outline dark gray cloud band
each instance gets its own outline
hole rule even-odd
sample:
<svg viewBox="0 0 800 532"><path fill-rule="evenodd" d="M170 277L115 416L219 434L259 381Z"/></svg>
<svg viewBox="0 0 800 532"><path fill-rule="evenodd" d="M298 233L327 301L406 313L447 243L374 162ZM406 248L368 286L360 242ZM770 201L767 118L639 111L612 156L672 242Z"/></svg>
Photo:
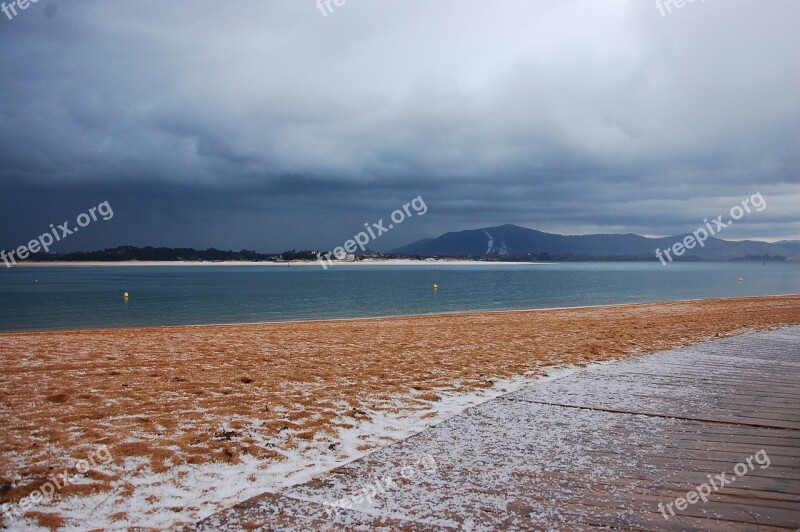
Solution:
<svg viewBox="0 0 800 532"><path fill-rule="evenodd" d="M694 2L664 18L653 1L594 1L424 2L350 1L323 17L311 0L242 1L223 5L206 1L39 1L10 21L0 14L0 189L0 247L19 246L48 227L107 199L114 206L115 220L63 243L63 251L121 244L240 248L274 251L290 247L327 247L421 194L430 212L380 241L383 249L449 230L510 223L562 233L621 232L661 235L685 232L759 191L769 208L736 224L724 238L800 239L800 66L797 62L799 5L791 0Z"/></svg>

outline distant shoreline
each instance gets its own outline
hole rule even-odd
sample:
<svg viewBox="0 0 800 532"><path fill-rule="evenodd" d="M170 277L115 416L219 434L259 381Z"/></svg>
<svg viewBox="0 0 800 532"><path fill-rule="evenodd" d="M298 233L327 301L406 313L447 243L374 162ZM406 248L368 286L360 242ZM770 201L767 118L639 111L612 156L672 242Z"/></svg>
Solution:
<svg viewBox="0 0 800 532"><path fill-rule="evenodd" d="M18 264L13 268L24 267L101 267L162 266L169 267L192 266L243 266L252 267L257 266L278 267L311 266L322 267L318 261L286 261L282 262L258 261L104 261L66 262L27 262ZM485 261L450 259L417 260L405 259L369 259L367 260L338 262L328 268L334 269L341 266L409 266L446 265L472 266L477 265L538 265L553 264L549 262L521 262Z"/></svg>
<svg viewBox="0 0 800 532"><path fill-rule="evenodd" d="M10 267L15 268L33 267L37 268L60 267L197 267L204 266L227 267L235 266L248 267L304 267L313 266L322 267L318 261L293 260L280 262L266 261L66 261L22 262ZM344 266L420 266L433 265L478 266L494 265L501 266L546 265L569 263L624 263L628 262L645 263L658 263L658 260L611 260L607 259L585 260L532 261L486 261L462 259L368 259L364 260L335 262L333 266L328 265L329 270ZM762 260L678 260L677 264L728 263L760 263ZM766 261L770 264L798 264L800 261L787 260L785 261Z"/></svg>

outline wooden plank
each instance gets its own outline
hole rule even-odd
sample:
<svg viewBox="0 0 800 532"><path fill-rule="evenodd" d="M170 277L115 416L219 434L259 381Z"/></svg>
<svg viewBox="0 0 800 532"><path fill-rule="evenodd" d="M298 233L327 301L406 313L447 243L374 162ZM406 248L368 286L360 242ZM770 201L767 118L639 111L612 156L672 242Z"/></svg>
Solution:
<svg viewBox="0 0 800 532"><path fill-rule="evenodd" d="M257 524L267 530L343 529L347 530L556 529L617 528L628 530L795 530L800 528L800 379L800 326L757 334L751 334L621 362L591 367L568 376L543 382L476 407L433 428L339 468L315 481L288 489L278 495L262 496L200 523L191 529L224 529L229 525ZM438 467L376 496L371 504L328 517L323 504L357 492L374 479L396 475L399 468L423 455L433 456ZM711 490L705 499L678 511L674 501L724 473L730 484ZM733 468L762 450L770 457L768 468L756 463L739 477ZM660 508L672 508L676 514L666 519Z"/></svg>

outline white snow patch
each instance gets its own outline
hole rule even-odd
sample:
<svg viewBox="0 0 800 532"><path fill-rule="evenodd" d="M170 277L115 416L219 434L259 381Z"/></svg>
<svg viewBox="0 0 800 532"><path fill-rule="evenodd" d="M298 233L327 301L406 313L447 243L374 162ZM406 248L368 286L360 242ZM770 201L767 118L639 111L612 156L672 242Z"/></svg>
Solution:
<svg viewBox="0 0 800 532"><path fill-rule="evenodd" d="M368 422L348 419L354 428L341 430L334 450L329 448L330 441L309 441L300 449L288 450L272 447L288 457L277 463L242 454L241 462L232 464L218 462L199 465L179 464L166 473L153 473L142 459L109 464L105 467L122 476L115 484L112 492L79 497L74 496L41 504L31 510L59 514L68 524L62 529L75 531L97 528L116 530L140 527L165 529L195 522L239 502L266 492L275 492L307 481L375 450L359 451L358 446L366 444L385 445L408 437L458 414L469 408L536 382L555 379L574 373L580 368L548 368L547 377L521 376L496 381L492 387L467 393L449 392L433 389L442 398L428 411L401 410L395 413L378 410L367 410L371 418ZM38 531L47 529L36 525L33 520L23 518L6 525L12 530ZM119 492L126 483L136 487L129 497ZM111 516L124 511L127 516L112 522ZM397 397L395 406L400 407L404 403ZM256 427L261 421L249 420ZM436 414L424 419L424 414Z"/></svg>

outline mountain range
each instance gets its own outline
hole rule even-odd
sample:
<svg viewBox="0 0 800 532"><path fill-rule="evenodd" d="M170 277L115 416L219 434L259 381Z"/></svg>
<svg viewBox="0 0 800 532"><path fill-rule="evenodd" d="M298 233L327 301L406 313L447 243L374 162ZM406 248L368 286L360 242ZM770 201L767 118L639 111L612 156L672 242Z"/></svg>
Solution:
<svg viewBox="0 0 800 532"><path fill-rule="evenodd" d="M394 255L414 256L512 258L534 257L539 258L626 258L655 259L655 251L669 249L677 243L682 243L689 234L655 238L631 234L564 235L548 233L511 224L446 233L436 238L424 239L390 251ZM703 246L696 245L677 259L684 260L779 260L800 258L800 241L784 241L773 243L749 240L741 241L728 241L711 237L705 241Z"/></svg>

